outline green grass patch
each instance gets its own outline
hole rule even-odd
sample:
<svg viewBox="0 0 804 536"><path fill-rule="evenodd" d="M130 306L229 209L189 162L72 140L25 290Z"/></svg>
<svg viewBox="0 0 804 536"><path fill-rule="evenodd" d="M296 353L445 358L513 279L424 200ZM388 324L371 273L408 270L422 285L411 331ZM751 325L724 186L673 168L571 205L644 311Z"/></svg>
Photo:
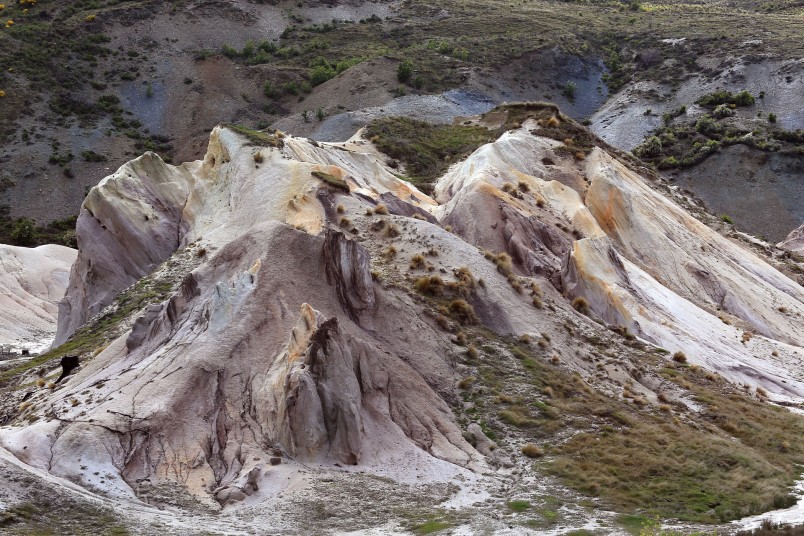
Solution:
<svg viewBox="0 0 804 536"><path fill-rule="evenodd" d="M402 117L389 117L375 120L366 128L365 137L373 142L380 151L403 163L412 183L427 193L431 193L435 180L444 173L450 164L460 160L482 145L496 139L496 134L486 128L475 126L445 125L437 125Z"/></svg>
<svg viewBox="0 0 804 536"><path fill-rule="evenodd" d="M253 145L281 148L284 146L284 141L281 135L274 133L270 133L252 129L241 125L226 123L223 126L247 138Z"/></svg>
<svg viewBox="0 0 804 536"><path fill-rule="evenodd" d="M311 175L336 188L349 192L349 187L347 183L342 179L332 174L321 171L316 170L311 172Z"/></svg>
<svg viewBox="0 0 804 536"><path fill-rule="evenodd" d="M513 512L523 512L531 508L531 502L524 500L514 500L506 503L507 508Z"/></svg>
<svg viewBox="0 0 804 536"><path fill-rule="evenodd" d="M642 515L637 515L623 514L616 517L616 522L632 535L639 535L643 529L651 523L651 519Z"/></svg>
<svg viewBox="0 0 804 536"><path fill-rule="evenodd" d="M421 523L411 528L414 534L420 535L433 534L447 529L453 526L450 522L438 520L431 520Z"/></svg>
<svg viewBox="0 0 804 536"><path fill-rule="evenodd" d="M87 503L69 499L56 501L43 495L30 502L21 503L0 511L0 533L11 536L50 535L72 534L78 536L126 536L131 533L116 517L113 511Z"/></svg>
<svg viewBox="0 0 804 536"><path fill-rule="evenodd" d="M539 509L538 514L547 522L551 524L556 523L559 519L559 515L557 511L548 509Z"/></svg>

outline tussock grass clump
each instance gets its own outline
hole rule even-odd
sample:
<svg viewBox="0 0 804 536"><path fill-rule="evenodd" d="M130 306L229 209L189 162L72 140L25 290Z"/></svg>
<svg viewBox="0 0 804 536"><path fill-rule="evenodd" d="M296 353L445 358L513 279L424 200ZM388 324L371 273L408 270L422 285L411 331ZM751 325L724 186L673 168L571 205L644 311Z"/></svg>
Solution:
<svg viewBox="0 0 804 536"><path fill-rule="evenodd" d="M513 274L509 274L506 278L509 284L516 292L521 294L524 291L518 277Z"/></svg>
<svg viewBox="0 0 804 536"><path fill-rule="evenodd" d="M462 299L457 299L452 301L451 301L448 307L449 314L456 320L462 324L466 325L478 323L478 319L471 304Z"/></svg>
<svg viewBox="0 0 804 536"><path fill-rule="evenodd" d="M520 428L529 427L535 425L536 421L529 416L526 412L527 410L520 407L513 406L508 409L500 411L499 416L500 419L507 424Z"/></svg>
<svg viewBox="0 0 804 536"><path fill-rule="evenodd" d="M510 255L504 252L502 252L495 254L491 254L490 258L494 263L496 265L499 272L507 277L513 274L513 264L512 259Z"/></svg>
<svg viewBox="0 0 804 536"><path fill-rule="evenodd" d="M469 358L475 359L479 357L479 352L473 343L468 346L466 353Z"/></svg>
<svg viewBox="0 0 804 536"><path fill-rule="evenodd" d="M522 454L530 458L539 458L544 456L545 452L543 448L538 446L531 443L526 443L521 449Z"/></svg>
<svg viewBox="0 0 804 536"><path fill-rule="evenodd" d="M580 313L585 315L589 313L590 310L588 301L584 298L579 296L574 298L571 304L574 309Z"/></svg>
<svg viewBox="0 0 804 536"><path fill-rule="evenodd" d="M387 226L385 230L384 235L389 238L394 238L398 237L402 234L401 233L396 225L392 224L391 224Z"/></svg>
<svg viewBox="0 0 804 536"><path fill-rule="evenodd" d="M392 245L390 245L383 251L382 256L383 258L387 260L391 260L395 258L398 252L396 248Z"/></svg>
<svg viewBox="0 0 804 536"><path fill-rule="evenodd" d="M255 164L259 164L264 162L264 157L260 151L254 153L253 157Z"/></svg>
<svg viewBox="0 0 804 536"><path fill-rule="evenodd" d="M471 271L468 267L460 267L462 268L453 269L453 274L463 288L470 291L476 289L477 283Z"/></svg>
<svg viewBox="0 0 804 536"><path fill-rule="evenodd" d="M445 331L452 331L452 327L448 318L442 314L439 314L436 318L436 323Z"/></svg>
<svg viewBox="0 0 804 536"><path fill-rule="evenodd" d="M382 203L379 203L373 210L374 214L381 215L389 215L389 211L386 205Z"/></svg>
<svg viewBox="0 0 804 536"><path fill-rule="evenodd" d="M430 296L440 296L444 294L445 288L444 282L440 276L436 275L432 275L430 276L425 276L417 278L414 283L414 289L419 293Z"/></svg>
<svg viewBox="0 0 804 536"><path fill-rule="evenodd" d="M425 268L425 257L421 254L416 254L412 256L410 263L410 269L412 270L421 269Z"/></svg>
<svg viewBox="0 0 804 536"><path fill-rule="evenodd" d="M686 356L684 352L680 351L678 351L674 353L672 357L673 361L679 363L684 364L688 361Z"/></svg>
<svg viewBox="0 0 804 536"><path fill-rule="evenodd" d="M469 377L464 378L458 382L458 387L461 389L466 389L473 384L476 380L477 379L473 376L469 376Z"/></svg>
<svg viewBox="0 0 804 536"><path fill-rule="evenodd" d="M456 344L461 346L465 346L468 342L467 336L466 335L463 331L459 331L456 335L455 339L452 341Z"/></svg>

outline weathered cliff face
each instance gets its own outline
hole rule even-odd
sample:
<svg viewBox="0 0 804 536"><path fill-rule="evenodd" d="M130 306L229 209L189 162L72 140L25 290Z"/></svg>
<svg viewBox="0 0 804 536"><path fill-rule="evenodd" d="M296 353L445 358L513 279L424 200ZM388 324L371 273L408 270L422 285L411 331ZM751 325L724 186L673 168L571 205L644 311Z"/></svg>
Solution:
<svg viewBox="0 0 804 536"><path fill-rule="evenodd" d="M194 177L187 166L178 167L166 166L156 154L150 153L128 163L92 189L82 205L76 227L79 255L71 273L67 295L60 305L59 321L55 344L61 344L78 328L112 301L117 294L151 272L176 251L193 222L192 207L188 207L189 196L194 190Z"/></svg>
<svg viewBox="0 0 804 536"><path fill-rule="evenodd" d="M4 245L0 245L0 346L9 347L16 352L27 350L31 353L37 353L47 348L51 343L55 334L58 305L66 289L71 266L78 254L75 250L61 246L49 245L32 248L26 248Z"/></svg>
<svg viewBox="0 0 804 536"><path fill-rule="evenodd" d="M582 160L555 141L532 134L536 122L529 120L452 168L436 185L436 202L396 177L367 143L321 144L301 139L215 128L205 160L173 168L149 154L125 166L90 193L79 220L79 254L59 319L63 339L137 279L177 252L200 259L169 300L139 310L131 329L105 347L82 356L82 368L54 391L37 391L21 417L35 423L0 432L0 443L23 461L81 484L145 498L155 489L176 484L210 506L276 497L280 472L270 461L276 457L300 469L311 462L325 467L354 466L371 473L391 474L396 479L442 479L468 469L484 473L490 460L501 465L478 423L469 429L455 421L456 385L465 368L464 331L476 324L492 337L552 341L550 359L605 390L622 389L624 371L597 366L573 338L575 333L605 334L610 323L672 352L683 349L690 362L715 370L729 379L765 388L776 398L804 397L804 370L801 366L803 289L744 248L698 222L618 161L596 148ZM662 380L643 380L640 389L654 401ZM105 474L119 475L110 485Z"/></svg>

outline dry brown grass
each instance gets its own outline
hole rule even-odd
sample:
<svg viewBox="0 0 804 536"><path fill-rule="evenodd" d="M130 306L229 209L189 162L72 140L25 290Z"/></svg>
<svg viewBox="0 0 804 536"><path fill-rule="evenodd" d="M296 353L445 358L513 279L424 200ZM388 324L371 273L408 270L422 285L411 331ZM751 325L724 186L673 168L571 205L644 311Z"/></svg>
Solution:
<svg viewBox="0 0 804 536"><path fill-rule="evenodd" d="M499 412L499 418L507 424L520 428L529 427L535 425L536 421L529 416L524 408L512 406L508 409Z"/></svg>
<svg viewBox="0 0 804 536"><path fill-rule="evenodd" d="M472 305L462 299L458 299L451 301L448 307L449 314L460 323L466 325L475 324L479 321L472 306Z"/></svg>
<svg viewBox="0 0 804 536"><path fill-rule="evenodd" d="M396 248L392 245L390 245L383 251L382 256L385 259L389 261L395 258L398 252Z"/></svg>
<svg viewBox="0 0 804 536"><path fill-rule="evenodd" d="M424 269L425 267L425 257L421 254L416 254L412 256L409 266L411 270Z"/></svg>
<svg viewBox="0 0 804 536"><path fill-rule="evenodd" d="M579 296L574 298L571 304L573 308L577 311L582 314L589 314L589 302L584 298Z"/></svg>
<svg viewBox="0 0 804 536"><path fill-rule="evenodd" d="M416 291L422 294L435 297L443 295L445 290L445 284L441 277L437 275L433 275L429 276L423 276L416 279L413 286Z"/></svg>
<svg viewBox="0 0 804 536"><path fill-rule="evenodd" d="M460 380L458 383L458 387L465 390L466 389L473 384L476 380L477 379L473 376L469 376Z"/></svg>
<svg viewBox="0 0 804 536"><path fill-rule="evenodd" d="M402 234L401 233L396 225L392 224L391 224L387 226L385 230L384 235L389 238L394 238L398 237Z"/></svg>
<svg viewBox="0 0 804 536"><path fill-rule="evenodd" d="M679 363L683 364L687 363L687 358L684 352L680 351L678 351L674 353L672 357L673 361Z"/></svg>
<svg viewBox="0 0 804 536"><path fill-rule="evenodd" d="M507 277L513 275L513 264L511 256L504 252L501 252L496 254L491 254L491 259L497 267L498 271L502 274Z"/></svg>
<svg viewBox="0 0 804 536"><path fill-rule="evenodd" d="M531 443L526 443L521 449L522 454L530 458L539 458L544 456L545 452L543 448L538 446Z"/></svg>

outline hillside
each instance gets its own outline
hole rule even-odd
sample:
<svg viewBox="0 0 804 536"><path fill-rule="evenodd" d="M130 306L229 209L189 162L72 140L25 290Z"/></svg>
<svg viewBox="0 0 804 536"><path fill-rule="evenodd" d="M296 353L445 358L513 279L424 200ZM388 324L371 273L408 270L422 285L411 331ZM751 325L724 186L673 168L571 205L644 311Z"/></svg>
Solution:
<svg viewBox="0 0 804 536"><path fill-rule="evenodd" d="M802 45L804 14L795 2L652 3L527 1L513 9L504 0L465 1L449 0L436 5L418 0L369 2L135 1L116 0L8 3L0 14L14 23L0 27L0 136L3 142L0 151L0 241L25 246L11 235L16 227L33 225L28 217L41 227L35 245L53 242L75 246L61 224L47 231L50 222L72 222L88 190L122 163L150 149L169 161L188 161L203 157L209 130L221 122L235 122L259 129L269 126L323 141L343 141L378 116L399 115L447 123L458 117L484 113L502 102L549 100L576 119L589 119L593 130L620 149L631 150L661 124L661 115L720 88L766 93L758 112L777 115L779 129L801 129ZM802 222L795 203L785 206L773 199L790 199L788 184L800 182L800 170L791 170L778 185L765 176L778 170L761 162L757 171L761 203L735 203L734 183L712 183L708 167L690 169L679 182L704 200L712 212L729 214L741 229L777 242ZM772 227L752 216L769 205L786 216ZM750 190L753 176L738 184L736 191ZM410 73L399 77L402 62L409 62Z"/></svg>
<svg viewBox="0 0 804 536"><path fill-rule="evenodd" d="M738 234L633 158L601 141L550 104L506 106L429 136L430 145L391 157L378 151L389 136L408 144L402 122L380 123L345 143L328 143L225 124L213 129L204 159L173 167L151 152L128 162L90 191L77 220L78 255L59 314L57 349L0 372L4 426L0 431L3 484L19 502L2 521L12 534L47 525L82 534L83 516L93 511L118 533L149 534L169 530L237 534L258 530L285 534L334 533L374 529L376 533L557 534L576 529L612 534L637 532L656 516L686 530L736 531L729 521L796 503L789 487L801 476L803 419L797 412L804 395L804 290L790 278L803 268L784 251ZM457 164L446 170L419 168L416 181L430 196L404 179L424 152L447 146ZM81 367L64 381L53 385L63 355L80 355ZM66 493L46 512L34 495L48 497L57 488ZM34 493L11 482L21 471L38 484ZM147 505L172 512L170 519Z"/></svg>

